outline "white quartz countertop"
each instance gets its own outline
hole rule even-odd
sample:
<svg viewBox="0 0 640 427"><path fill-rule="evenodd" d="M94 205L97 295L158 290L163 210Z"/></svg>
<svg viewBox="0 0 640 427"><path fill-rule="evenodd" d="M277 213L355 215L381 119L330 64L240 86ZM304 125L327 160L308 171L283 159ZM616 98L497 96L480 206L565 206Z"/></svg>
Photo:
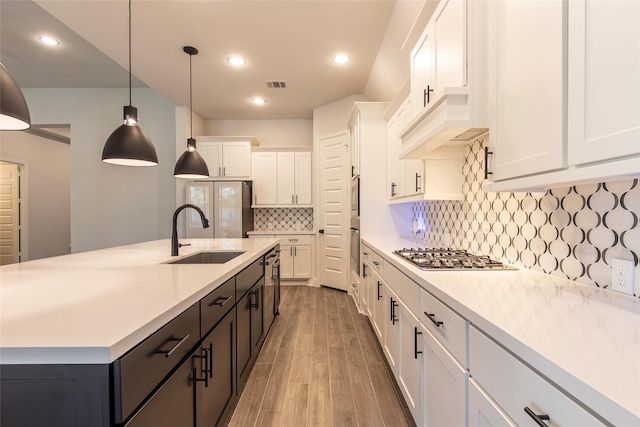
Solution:
<svg viewBox="0 0 640 427"><path fill-rule="evenodd" d="M192 245L180 248L180 257L170 257L170 240L160 240L32 261L0 267L0 364L96 364L112 362L273 247L279 239L259 239L181 239L181 243ZM223 264L168 264L164 263L202 251L245 251L241 255Z"/></svg>
<svg viewBox="0 0 640 427"><path fill-rule="evenodd" d="M548 380L617 426L640 426L640 299L600 288L524 269L516 271L468 271L464 272L422 271L392 253L399 248L412 246L410 241L397 239L363 238L364 242L373 248L389 262L502 345Z"/></svg>

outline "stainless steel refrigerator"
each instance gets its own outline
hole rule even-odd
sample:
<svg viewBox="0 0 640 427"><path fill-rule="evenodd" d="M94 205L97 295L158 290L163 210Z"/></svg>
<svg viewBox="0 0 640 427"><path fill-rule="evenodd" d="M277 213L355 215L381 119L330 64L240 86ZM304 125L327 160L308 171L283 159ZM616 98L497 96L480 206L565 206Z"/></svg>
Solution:
<svg viewBox="0 0 640 427"><path fill-rule="evenodd" d="M252 189L251 182L243 181L191 181L186 183L186 203L191 203L203 209L212 227L203 230L199 214L193 209L187 210L186 233L186 238L241 238L248 237L247 232L253 230L253 210L251 206Z"/></svg>

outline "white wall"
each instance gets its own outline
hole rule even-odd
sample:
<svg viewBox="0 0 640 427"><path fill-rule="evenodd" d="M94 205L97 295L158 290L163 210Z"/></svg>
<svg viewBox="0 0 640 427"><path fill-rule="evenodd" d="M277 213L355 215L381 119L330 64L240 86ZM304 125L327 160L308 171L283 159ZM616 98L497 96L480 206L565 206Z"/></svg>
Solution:
<svg viewBox="0 0 640 427"><path fill-rule="evenodd" d="M36 89L28 88L23 90L30 109L33 124L52 124L65 123L71 125L71 237L72 253L169 237L171 228L171 218L175 205L175 185L173 175L175 160L176 143L175 106L152 90L135 88L133 92L133 105L138 108L141 127L153 141L159 158L159 165L154 167L126 167L107 164L101 161L103 145L109 136L122 122L122 109L128 100L128 89Z"/></svg>
<svg viewBox="0 0 640 427"><path fill-rule="evenodd" d="M23 230L23 238L27 239L26 252L23 246L23 259L31 260L67 254L70 250L71 237L70 224L70 145L22 132L6 132L0 132L0 159L24 165L23 174L23 187L22 196L28 210L27 228Z"/></svg>
<svg viewBox="0 0 640 427"><path fill-rule="evenodd" d="M364 95L358 94L345 97L324 105L314 108L313 113L313 135L314 141L321 136L347 129L348 127L348 121L355 101L365 101L369 100Z"/></svg>
<svg viewBox="0 0 640 427"><path fill-rule="evenodd" d="M259 142L261 147L312 147L313 143L312 128L312 121L307 119L301 119L277 120L211 120L205 121L205 127L204 131L206 135L215 136L254 136Z"/></svg>

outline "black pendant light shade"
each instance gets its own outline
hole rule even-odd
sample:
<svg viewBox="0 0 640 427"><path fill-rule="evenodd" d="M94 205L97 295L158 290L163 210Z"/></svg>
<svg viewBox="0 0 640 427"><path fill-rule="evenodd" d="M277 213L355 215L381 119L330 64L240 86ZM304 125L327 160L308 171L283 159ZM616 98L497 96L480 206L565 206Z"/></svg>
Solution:
<svg viewBox="0 0 640 427"><path fill-rule="evenodd" d="M190 79L189 77L190 90L189 94L190 100L191 128L190 133L191 137L187 141L187 149L180 157L177 161L174 170L174 175L176 178L191 179L200 179L209 177L209 173L208 168L204 159L196 150L196 140L192 137L193 121L192 98L191 59L192 55L198 55L198 50L194 47L188 46L184 46L183 51L189 55L190 59Z"/></svg>
<svg viewBox="0 0 640 427"><path fill-rule="evenodd" d="M148 136L138 125L137 109L131 105L131 94L132 90L131 75L131 0L129 0L129 105L124 107L123 120L123 124L111 133L105 144L103 149L102 160L107 163L128 166L154 166L158 164L158 160L155 148L152 142Z"/></svg>
<svg viewBox="0 0 640 427"><path fill-rule="evenodd" d="M180 157L177 161L174 170L174 176L178 178L189 179L200 179L209 177L209 172L205 161L195 148L196 140L190 137L187 142L188 148Z"/></svg>
<svg viewBox="0 0 640 427"><path fill-rule="evenodd" d="M0 130L23 130L31 128L31 122L29 110L23 94L21 90L13 78L0 62Z"/></svg>
<svg viewBox="0 0 640 427"><path fill-rule="evenodd" d="M127 124L137 122L137 108L130 106L124 106L124 121L125 123L112 132L104 146L102 160L106 163L129 166L154 166L158 164L158 158L154 147L150 139L144 131L140 127L135 124Z"/></svg>

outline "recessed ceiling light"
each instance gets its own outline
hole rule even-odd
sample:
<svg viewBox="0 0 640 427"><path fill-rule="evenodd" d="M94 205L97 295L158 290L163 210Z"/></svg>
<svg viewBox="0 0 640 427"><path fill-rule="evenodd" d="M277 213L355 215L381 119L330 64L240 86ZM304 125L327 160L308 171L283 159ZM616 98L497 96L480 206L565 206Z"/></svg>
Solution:
<svg viewBox="0 0 640 427"><path fill-rule="evenodd" d="M52 46L56 46L60 44L57 40L49 36L42 36L38 39L43 43Z"/></svg>
<svg viewBox="0 0 640 427"><path fill-rule="evenodd" d="M350 57L346 55L342 54L337 54L339 55L334 56L333 61L337 64L344 64L350 61Z"/></svg>
<svg viewBox="0 0 640 427"><path fill-rule="evenodd" d="M251 99L251 102L257 105L262 105L266 103L266 100L262 98L258 97L255 97Z"/></svg>
<svg viewBox="0 0 640 427"><path fill-rule="evenodd" d="M232 56L227 59L227 62L233 65L238 66L244 65L246 64L246 60L244 58L237 56Z"/></svg>

